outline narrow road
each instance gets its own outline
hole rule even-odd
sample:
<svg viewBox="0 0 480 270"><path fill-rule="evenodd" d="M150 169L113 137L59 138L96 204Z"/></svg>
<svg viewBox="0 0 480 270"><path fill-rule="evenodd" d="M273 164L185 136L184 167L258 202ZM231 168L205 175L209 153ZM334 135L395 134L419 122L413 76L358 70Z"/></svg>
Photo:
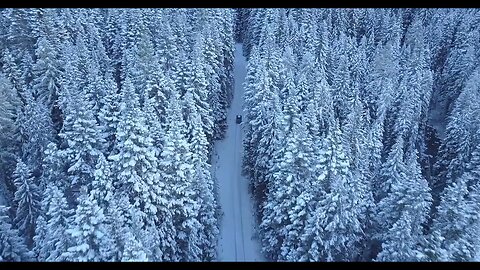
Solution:
<svg viewBox="0 0 480 270"><path fill-rule="evenodd" d="M235 84L233 100L227 116L227 122L228 126L225 139L216 142L213 160L213 167L215 171L215 176L219 185L219 198L223 215L220 228L220 237L218 245L218 261L263 261L260 251L260 246L254 235L253 203L248 190L248 183L246 178L241 175L241 167L243 152L242 140L243 136L242 125L235 122L236 115L242 115L243 95L243 84L246 74L246 61L242 53L242 48L241 44L237 44L235 50L234 72L235 80Z"/></svg>

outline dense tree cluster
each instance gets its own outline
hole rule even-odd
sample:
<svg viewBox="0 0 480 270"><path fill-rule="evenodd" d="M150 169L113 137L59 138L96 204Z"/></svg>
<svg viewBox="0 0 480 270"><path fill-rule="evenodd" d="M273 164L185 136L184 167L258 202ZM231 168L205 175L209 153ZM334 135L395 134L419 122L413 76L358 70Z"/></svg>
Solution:
<svg viewBox="0 0 480 270"><path fill-rule="evenodd" d="M480 12L475 9L11 9L1 9L0 14L0 261L210 261L216 259L219 211L211 163L214 141L224 137L227 113L233 94L233 62L235 42L241 42L248 62L244 88L244 142L243 173L249 177L263 253L271 261L471 261L480 259L480 30Z"/></svg>
<svg viewBox="0 0 480 270"><path fill-rule="evenodd" d="M230 9L3 9L0 14L0 190L5 201L0 209L0 260L11 261L28 260L51 261L210 261L216 257L216 241L218 233L218 209L210 166L213 140L222 138L226 125L226 111L232 96L235 11Z"/></svg>
<svg viewBox="0 0 480 270"><path fill-rule="evenodd" d="M249 176L257 207L263 250L268 259L278 261L471 261L480 252L477 237L479 232L478 151L480 144L480 85L478 72L480 27L478 10L468 9L247 9L238 11L236 38L242 41L248 61L244 109L247 132L245 141L244 172Z"/></svg>

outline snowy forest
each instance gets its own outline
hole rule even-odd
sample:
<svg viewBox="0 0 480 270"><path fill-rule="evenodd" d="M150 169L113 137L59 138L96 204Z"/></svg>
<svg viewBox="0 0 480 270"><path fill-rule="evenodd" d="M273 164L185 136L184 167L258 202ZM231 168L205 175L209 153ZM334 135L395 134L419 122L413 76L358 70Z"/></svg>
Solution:
<svg viewBox="0 0 480 270"><path fill-rule="evenodd" d="M245 197L252 202L252 207L242 206L240 218L252 217L252 236L243 234L249 224L234 227L242 232L243 260L235 254L235 261L246 260L247 241L257 241L263 261L480 261L480 13L477 9L66 9L0 9L0 261L223 261L222 233L229 210L224 198L232 199L223 187L230 180L229 192L237 192L236 182L245 180ZM232 171L234 167L220 154L220 141L239 140L238 176L219 177L217 170ZM239 106L243 122L235 124L233 106ZM228 130L238 125L237 136L230 138ZM247 75L236 72L243 63Z"/></svg>

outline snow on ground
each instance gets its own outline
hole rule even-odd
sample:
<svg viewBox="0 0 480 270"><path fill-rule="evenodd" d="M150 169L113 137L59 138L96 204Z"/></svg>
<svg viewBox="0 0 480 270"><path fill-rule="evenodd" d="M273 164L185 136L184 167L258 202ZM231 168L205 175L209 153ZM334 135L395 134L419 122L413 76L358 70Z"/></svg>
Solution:
<svg viewBox="0 0 480 270"><path fill-rule="evenodd" d="M446 123L445 119L443 119L442 115L439 110L440 109L433 109L429 111L428 124L434 128L435 129L440 140L444 141L443 140L445 136L446 128Z"/></svg>
<svg viewBox="0 0 480 270"><path fill-rule="evenodd" d="M255 224L253 216L253 203L250 195L248 191L248 181L245 177L241 175L241 168L243 152L242 141L243 136L242 125L236 124L235 119L237 114L242 114L243 96L243 84L246 74L246 60L242 53L242 44L237 44L235 50L234 74L235 78L235 83L234 94L231 106L228 112L227 119L228 126L225 139L216 142L213 160L213 167L215 170L215 176L218 182L219 199L221 207L223 213L220 228L220 236L217 253L218 255L217 261L264 261L258 239L255 238Z"/></svg>

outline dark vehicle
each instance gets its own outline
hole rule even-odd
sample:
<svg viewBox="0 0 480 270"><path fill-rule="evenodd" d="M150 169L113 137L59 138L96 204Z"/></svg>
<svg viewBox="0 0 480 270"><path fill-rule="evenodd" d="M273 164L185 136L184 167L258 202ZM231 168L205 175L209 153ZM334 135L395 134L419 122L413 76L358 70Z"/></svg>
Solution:
<svg viewBox="0 0 480 270"><path fill-rule="evenodd" d="M237 115L236 118L236 123L239 124L242 122L242 116L241 115Z"/></svg>

